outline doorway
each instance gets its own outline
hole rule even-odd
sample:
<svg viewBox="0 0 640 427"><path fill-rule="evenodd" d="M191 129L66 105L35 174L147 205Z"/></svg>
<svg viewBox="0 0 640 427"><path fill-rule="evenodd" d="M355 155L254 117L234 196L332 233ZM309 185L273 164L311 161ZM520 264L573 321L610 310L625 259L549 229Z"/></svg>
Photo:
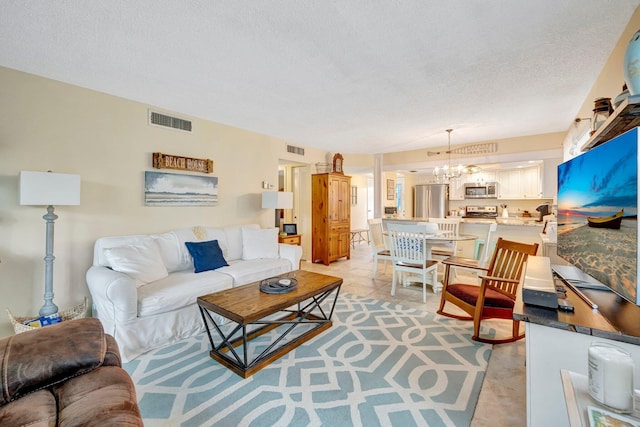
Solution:
<svg viewBox="0 0 640 427"><path fill-rule="evenodd" d="M302 260L306 260L310 259L311 249L311 235L312 231L311 218L312 213L311 208L311 166L303 164L294 164L288 163L279 165L279 186L285 191L289 191L293 193L293 208L285 211L284 222L296 224L298 233L302 235Z"/></svg>

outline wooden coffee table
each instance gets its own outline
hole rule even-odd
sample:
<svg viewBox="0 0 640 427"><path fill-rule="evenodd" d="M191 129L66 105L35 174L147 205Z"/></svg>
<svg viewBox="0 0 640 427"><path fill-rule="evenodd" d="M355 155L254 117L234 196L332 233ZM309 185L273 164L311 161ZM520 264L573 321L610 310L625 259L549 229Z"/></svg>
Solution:
<svg viewBox="0 0 640 427"><path fill-rule="evenodd" d="M210 356L242 377L247 378L270 363L333 325L331 319L343 280L337 277L299 270L288 275L298 280L297 288L286 294L267 294L260 291L258 282L201 296L197 300L211 345ZM273 333L280 334L257 355L251 355L248 346L250 340L276 328L282 329ZM224 327L215 320L212 311L236 323ZM320 304L333 294L330 310L323 309ZM272 316L281 312L283 316ZM242 351L235 350L242 345Z"/></svg>

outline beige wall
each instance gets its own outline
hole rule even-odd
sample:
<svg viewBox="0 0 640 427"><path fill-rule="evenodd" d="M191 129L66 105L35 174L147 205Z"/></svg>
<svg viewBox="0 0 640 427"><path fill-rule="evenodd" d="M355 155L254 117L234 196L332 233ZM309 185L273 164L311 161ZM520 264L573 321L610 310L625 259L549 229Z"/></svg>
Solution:
<svg viewBox="0 0 640 427"><path fill-rule="evenodd" d="M304 157L286 153L286 142L263 135L178 114L178 116L193 120L193 133L188 133L147 125L147 105L0 67L0 217L0 308L8 307L15 315L35 315L43 302L45 237L44 207L18 206L18 175L21 170L46 171L79 174L81 178L81 205L56 207L59 218L55 224L54 300L62 310L80 302L88 292L84 276L92 261L92 250L95 239L102 236L162 232L177 228L198 225L218 226L256 222L265 227L273 225L274 211L261 208L261 181L278 183L278 160L282 159L313 164L324 160L325 152L308 148ZM219 204L215 207L144 207L144 171L152 170L151 157L155 151L189 157L214 159L214 176L219 177ZM0 337L13 333L8 318L4 313L0 318Z"/></svg>
<svg viewBox="0 0 640 427"><path fill-rule="evenodd" d="M351 175L351 186L357 186L357 203L351 205L351 229L368 229L367 215L368 205L368 178L363 175Z"/></svg>

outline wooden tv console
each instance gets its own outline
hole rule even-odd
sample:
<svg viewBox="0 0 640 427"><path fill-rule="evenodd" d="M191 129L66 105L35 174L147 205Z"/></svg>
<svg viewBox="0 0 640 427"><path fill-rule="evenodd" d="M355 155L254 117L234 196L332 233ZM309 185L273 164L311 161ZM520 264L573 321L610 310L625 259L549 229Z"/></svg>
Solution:
<svg viewBox="0 0 640 427"><path fill-rule="evenodd" d="M610 290L581 289L581 291L599 307L594 310L569 287L565 286L567 298L576 309L573 313L527 305L522 302L521 285L514 310L514 318L525 322L526 334L526 372L527 426L570 426L569 422L560 371L567 370L583 375L588 375L588 348L593 341L607 342L618 346L630 352L636 366L634 378L636 388L640 388L640 307L625 301ZM574 270L577 276L582 276L575 267L564 266L556 268L566 274Z"/></svg>

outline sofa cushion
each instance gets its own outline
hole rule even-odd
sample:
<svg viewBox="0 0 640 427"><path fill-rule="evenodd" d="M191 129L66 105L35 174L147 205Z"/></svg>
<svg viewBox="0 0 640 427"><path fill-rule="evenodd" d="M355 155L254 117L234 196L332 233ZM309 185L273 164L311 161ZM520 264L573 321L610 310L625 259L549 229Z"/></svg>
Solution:
<svg viewBox="0 0 640 427"><path fill-rule="evenodd" d="M135 387L129 375L122 368L114 366L103 366L85 375L72 378L52 389L57 398L59 410L59 426L139 426L143 425L136 399Z"/></svg>
<svg viewBox="0 0 640 427"><path fill-rule="evenodd" d="M229 262L230 266L215 270L218 272L227 274L233 278L234 286L238 286L286 273L291 271L291 262L286 259L279 258L273 259L238 260Z"/></svg>
<svg viewBox="0 0 640 427"><path fill-rule="evenodd" d="M206 240L217 240L223 255L225 259L229 259L229 251L227 239L226 234L222 228L206 228Z"/></svg>
<svg viewBox="0 0 640 427"><path fill-rule="evenodd" d="M258 229L242 228L242 243L243 245L242 260L250 260L268 258L272 259L279 257L278 240L278 234L279 230L276 228Z"/></svg>
<svg viewBox="0 0 640 427"><path fill-rule="evenodd" d="M189 270L193 271L194 266L193 264L193 260L184 242L191 241L201 241L194 233L192 228L187 228L185 229L180 229L173 231L176 235L178 242L178 249L180 256L181 261L179 270L175 270L178 271ZM204 240L213 240L211 239L201 239Z"/></svg>
<svg viewBox="0 0 640 427"><path fill-rule="evenodd" d="M194 261L195 273L199 273L205 271L214 270L224 266L228 266L221 249L217 240L210 240L212 241L198 242L185 242L185 244Z"/></svg>
<svg viewBox="0 0 640 427"><path fill-rule="evenodd" d="M109 248L104 249L104 253L110 267L114 270L128 275L141 282L139 285L157 280L167 276L168 272L156 243L151 237L144 243L127 245Z"/></svg>
<svg viewBox="0 0 640 427"><path fill-rule="evenodd" d="M175 232L169 232L164 234L154 235L151 236L156 243L166 268L169 273L182 270L190 266L190 261L187 259L183 259L180 249L180 245L181 245Z"/></svg>
<svg viewBox="0 0 640 427"><path fill-rule="evenodd" d="M242 229L260 229L259 224L246 224L248 225L236 226L228 226L223 228L227 243L228 248L228 252L225 253L225 257L227 261L238 260L242 259L243 249L243 238Z"/></svg>
<svg viewBox="0 0 640 427"><path fill-rule="evenodd" d="M0 405L39 389L44 388L95 369L103 363L106 349L106 343L102 325L98 318L84 318L72 320L11 336L0 341Z"/></svg>
<svg viewBox="0 0 640 427"><path fill-rule="evenodd" d="M185 307L196 302L197 297L217 291L233 287L233 279L228 275L221 273L222 268L214 271L207 271L197 274L192 271L187 270L175 272L167 277L137 288L138 298L138 317L142 317L169 312Z"/></svg>
<svg viewBox="0 0 640 427"><path fill-rule="evenodd" d="M56 427L58 418L57 404L54 396L49 389L45 389L36 391L16 400L10 402L0 407L0 426L18 426L41 427Z"/></svg>

